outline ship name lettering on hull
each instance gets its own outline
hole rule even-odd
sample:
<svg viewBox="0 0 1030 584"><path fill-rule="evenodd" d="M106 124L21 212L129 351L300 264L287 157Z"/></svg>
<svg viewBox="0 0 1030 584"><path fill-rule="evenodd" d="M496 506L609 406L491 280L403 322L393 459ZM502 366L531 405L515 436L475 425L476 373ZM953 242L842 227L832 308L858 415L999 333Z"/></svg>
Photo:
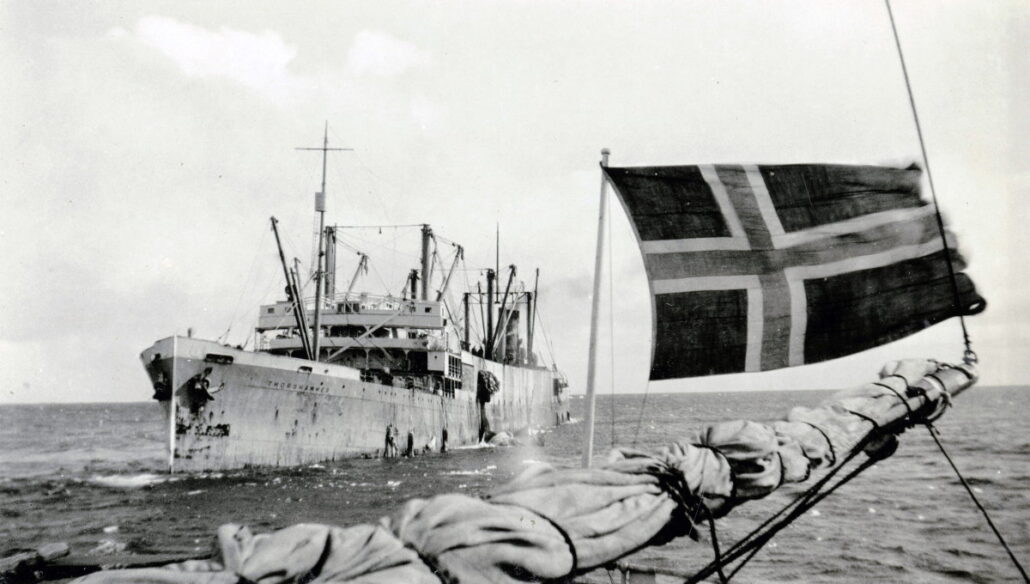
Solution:
<svg viewBox="0 0 1030 584"><path fill-rule="evenodd" d="M318 386L294 383L274 381L269 381L267 385L271 388L314 393L329 393L329 387L322 385Z"/></svg>

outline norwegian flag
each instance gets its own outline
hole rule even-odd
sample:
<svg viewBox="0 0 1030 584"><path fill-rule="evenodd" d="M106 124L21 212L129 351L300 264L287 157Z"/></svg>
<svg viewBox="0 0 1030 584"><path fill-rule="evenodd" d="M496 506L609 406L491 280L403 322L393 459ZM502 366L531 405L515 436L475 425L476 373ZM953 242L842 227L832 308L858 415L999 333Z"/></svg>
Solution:
<svg viewBox="0 0 1030 584"><path fill-rule="evenodd" d="M642 252L653 299L654 336L651 380L775 369L828 360L878 346L916 332L952 316L974 314L985 309L985 301L976 292L949 233L946 249L932 205L920 198L920 168L805 164L801 165L724 165L614 168L604 169L630 216ZM950 251L959 292L957 303L946 261Z"/></svg>

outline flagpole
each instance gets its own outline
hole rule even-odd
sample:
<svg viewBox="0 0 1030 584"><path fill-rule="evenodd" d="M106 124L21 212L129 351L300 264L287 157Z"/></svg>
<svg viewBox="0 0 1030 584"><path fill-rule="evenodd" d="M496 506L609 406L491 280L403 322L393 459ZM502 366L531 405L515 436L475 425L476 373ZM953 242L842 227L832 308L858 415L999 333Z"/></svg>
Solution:
<svg viewBox="0 0 1030 584"><path fill-rule="evenodd" d="M585 440L582 463L584 468L590 468L593 451L595 404L595 379L599 308L602 262L607 204L606 188L607 182L604 169L608 166L609 149L605 148L601 152L601 177L600 200L596 250L594 270L594 277L587 375L585 405Z"/></svg>

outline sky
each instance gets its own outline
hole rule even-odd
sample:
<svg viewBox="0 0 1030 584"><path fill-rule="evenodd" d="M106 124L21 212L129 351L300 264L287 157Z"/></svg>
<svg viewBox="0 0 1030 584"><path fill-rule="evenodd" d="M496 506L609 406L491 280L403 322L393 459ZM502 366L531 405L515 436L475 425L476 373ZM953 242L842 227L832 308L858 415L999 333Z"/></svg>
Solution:
<svg viewBox="0 0 1030 584"><path fill-rule="evenodd" d="M310 257L313 193L320 187L321 159L294 147L319 145L327 122L331 144L355 149L331 157L328 174L329 222L345 224L432 224L435 232L465 246L470 279L494 262L494 231L499 228L501 265L518 264L524 281L539 267L543 342L578 394L584 387L600 176L599 151L610 147L612 166L714 163L903 163L920 160L919 144L885 7L878 1L404 2L126 2L78 3L16 0L0 3L0 292L0 403L147 400L152 392L137 355L155 340L192 329L195 336L243 343L254 325L258 305L279 299L283 283L267 218L279 217L289 255ZM941 205L971 265L967 270L990 305L985 313L967 320L985 385L1030 384L1030 295L1026 294L1030 182L1030 3L897 0L893 3ZM890 359L920 355L955 362L963 351L954 320L891 345L825 364L753 375L647 382L651 333L650 305L642 262L626 219L614 204L604 284L598 392L643 392L847 387L871 378ZM341 253L341 272L353 271L353 257Z"/></svg>

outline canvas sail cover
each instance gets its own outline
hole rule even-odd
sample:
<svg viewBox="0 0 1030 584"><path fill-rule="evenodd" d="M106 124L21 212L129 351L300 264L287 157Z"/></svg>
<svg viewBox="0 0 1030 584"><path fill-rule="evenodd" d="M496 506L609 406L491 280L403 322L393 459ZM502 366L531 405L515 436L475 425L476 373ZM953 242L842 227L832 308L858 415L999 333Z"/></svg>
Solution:
<svg viewBox="0 0 1030 584"><path fill-rule="evenodd" d="M725 165L604 168L629 215L642 252L653 299L654 341L650 376L653 380L777 369L841 357L902 338L948 318L981 312L986 304L962 270L965 266L949 233L946 249L932 205L920 197L921 169L847 165L803 164L795 165ZM960 295L956 303L946 260L950 250Z"/></svg>
<svg viewBox="0 0 1030 584"><path fill-rule="evenodd" d="M426 499L412 499L380 523L340 527L303 523L256 536L240 525L223 525L218 531L218 553L211 560L193 560L161 567L98 572L78 580L74 584L294 584L298 583L415 584L567 582L647 546L661 545L679 536L694 536L702 519L701 504L718 518L750 500L764 497L783 486L817 482L816 471L843 466L852 452L861 451L877 456L891 454L890 438L910 425L936 419L950 403L950 398L976 381L975 367L948 367L923 359L888 363L876 381L834 395L817 407L795 407L781 420L769 423L739 420L714 424L653 454L626 449L613 451L607 463L594 469L563 469L537 463L510 482L491 491L485 499L459 494L445 494Z"/></svg>

